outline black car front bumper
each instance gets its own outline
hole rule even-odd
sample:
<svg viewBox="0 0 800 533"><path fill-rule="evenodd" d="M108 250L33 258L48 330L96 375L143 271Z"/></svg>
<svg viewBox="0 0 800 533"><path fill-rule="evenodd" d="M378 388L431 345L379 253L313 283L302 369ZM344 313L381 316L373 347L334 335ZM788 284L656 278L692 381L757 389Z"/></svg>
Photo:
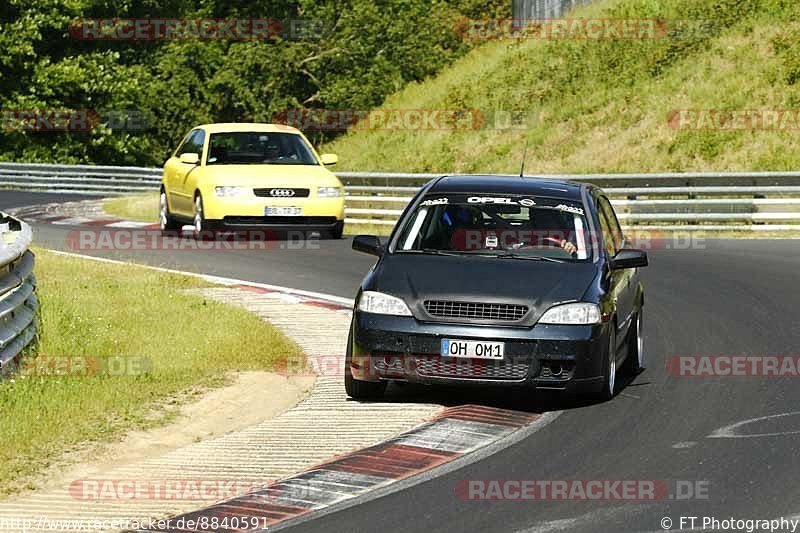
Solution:
<svg viewBox="0 0 800 533"><path fill-rule="evenodd" d="M354 379L366 381L390 380L434 384L529 386L541 389L554 389L572 392L594 392L602 388L610 324L586 326L567 326L539 325L529 328L421 322L414 318L371 314L356 311L354 315L352 356L349 362ZM506 343L504 360L490 360L444 357L440 355L442 338L465 340L497 341Z"/></svg>
<svg viewBox="0 0 800 533"><path fill-rule="evenodd" d="M220 220L206 220L205 224L209 230L220 231L249 231L253 232L269 230L276 231L339 231L345 222L334 217L319 216L315 217L310 216L306 217L266 216L262 217L256 216L228 216Z"/></svg>

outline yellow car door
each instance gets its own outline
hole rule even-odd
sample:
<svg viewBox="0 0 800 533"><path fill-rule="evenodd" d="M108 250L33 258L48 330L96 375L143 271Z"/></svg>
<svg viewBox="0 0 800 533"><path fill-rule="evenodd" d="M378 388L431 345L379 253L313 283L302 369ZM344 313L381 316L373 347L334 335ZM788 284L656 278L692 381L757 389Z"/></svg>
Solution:
<svg viewBox="0 0 800 533"><path fill-rule="evenodd" d="M183 149L187 142L190 135L194 132L189 132L183 139L174 153L170 155L164 163L163 169L162 184L166 193L170 212L175 213L177 210L177 206L179 199L176 195L180 187L180 182L179 177L181 165L179 159L179 154L183 153Z"/></svg>
<svg viewBox="0 0 800 533"><path fill-rule="evenodd" d="M171 201L170 205L173 213L189 217L193 216L193 193L195 189L193 175L200 170L206 135L204 129L197 129L192 131L176 154L172 176L171 182L168 186Z"/></svg>

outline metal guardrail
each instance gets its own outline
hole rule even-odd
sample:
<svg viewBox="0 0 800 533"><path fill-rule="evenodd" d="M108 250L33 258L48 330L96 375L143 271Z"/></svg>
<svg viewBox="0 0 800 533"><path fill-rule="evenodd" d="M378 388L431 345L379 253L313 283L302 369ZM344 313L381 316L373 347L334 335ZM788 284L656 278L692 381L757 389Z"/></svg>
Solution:
<svg viewBox="0 0 800 533"><path fill-rule="evenodd" d="M800 216L800 172L743 172L721 173L705 172L638 174L553 174L536 176L550 179L586 181L602 186L612 199L622 220L631 225L660 223L689 226L704 223L727 224L726 229L763 229L767 227L779 231L800 229ZM156 191L161 181L161 169L152 168L81 165L60 165L13 163L0 163L0 188L17 188L71 194L108 196ZM345 185L347 222L353 224L393 225L396 218L419 187L429 180L443 175L436 173L336 172ZM788 224L773 224L778 221L792 222Z"/></svg>
<svg viewBox="0 0 800 533"><path fill-rule="evenodd" d="M714 173L697 173L619 174L554 174L537 176L557 180L585 181L601 185L610 196L621 221L627 228L642 227L653 229L760 231L800 231L800 172L754 172ZM347 223L353 225L392 226L419 185L442 174L353 173L336 173L346 183Z"/></svg>
<svg viewBox="0 0 800 533"><path fill-rule="evenodd" d="M162 173L161 169L153 168L81 165L65 165L14 163L0 163L0 187L9 188L17 188L47 192L58 192L64 194L87 194L116 195L151 191L158 188Z"/></svg>
<svg viewBox="0 0 800 533"><path fill-rule="evenodd" d="M34 273L34 255L29 249L32 239L32 230L26 223L0 212L0 370L4 370L6 366L18 356L36 337L38 330L38 322L37 313L39 305L35 292L36 281Z"/></svg>

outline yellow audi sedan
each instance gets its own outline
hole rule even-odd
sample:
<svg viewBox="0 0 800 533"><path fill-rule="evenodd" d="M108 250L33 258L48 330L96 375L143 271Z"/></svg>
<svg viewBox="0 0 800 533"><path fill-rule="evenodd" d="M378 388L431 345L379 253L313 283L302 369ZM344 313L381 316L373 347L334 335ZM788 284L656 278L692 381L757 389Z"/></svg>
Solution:
<svg viewBox="0 0 800 533"><path fill-rule="evenodd" d="M162 231L177 230L185 223L192 223L196 238L212 235L214 231L249 230L263 228L326 232L334 238L341 238L344 225L344 188L338 178L325 167L338 163L338 157L333 154L318 155L306 137L298 130L288 126L268 124L229 123L204 125L192 129L165 163L160 194L160 224Z"/></svg>

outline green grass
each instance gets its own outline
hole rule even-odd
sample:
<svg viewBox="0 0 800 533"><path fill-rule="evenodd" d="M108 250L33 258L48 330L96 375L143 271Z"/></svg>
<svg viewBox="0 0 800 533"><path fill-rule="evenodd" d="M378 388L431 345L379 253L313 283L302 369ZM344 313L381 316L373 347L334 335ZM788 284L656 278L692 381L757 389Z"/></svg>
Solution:
<svg viewBox="0 0 800 533"><path fill-rule="evenodd" d="M92 376L25 376L26 372L0 381L0 493L11 493L23 489L28 481L51 465L62 463L70 452L85 450L93 444L118 439L128 430L144 428L167 422L174 410L162 407L188 398L202 389L224 385L227 372L239 370L267 370L302 350L268 324L243 309L214 302L181 290L205 285L195 278L161 273L134 266L107 264L60 256L41 250L37 251L36 271L41 309L41 340L30 358L82 357L88 360L145 362L150 371L140 375L118 375L118 371ZM143 366L131 367L135 373Z"/></svg>
<svg viewBox="0 0 800 533"><path fill-rule="evenodd" d="M800 102L800 26L797 22L800 5L788 0L604 0L582 8L569 16L712 21L713 29L690 37L635 41L544 41L540 40L494 41L479 47L434 78L408 86L387 99L382 109L479 109L489 117L497 110L521 113L528 118L520 129L465 131L354 131L328 144L321 150L340 154L343 169L363 171L518 173L525 143L530 143L526 170L530 173L779 170L797 169L800 165L800 131L692 131L672 129L667 121L672 110L689 109L757 110L797 109Z"/></svg>
<svg viewBox="0 0 800 533"><path fill-rule="evenodd" d="M387 236L391 233L393 226L378 224L349 224L345 226L345 234L352 235L372 235Z"/></svg>
<svg viewBox="0 0 800 533"><path fill-rule="evenodd" d="M153 192L144 194L120 197L108 199L104 203L104 209L107 214L119 217L126 220L131 220L158 223L158 208L159 196L158 192Z"/></svg>

